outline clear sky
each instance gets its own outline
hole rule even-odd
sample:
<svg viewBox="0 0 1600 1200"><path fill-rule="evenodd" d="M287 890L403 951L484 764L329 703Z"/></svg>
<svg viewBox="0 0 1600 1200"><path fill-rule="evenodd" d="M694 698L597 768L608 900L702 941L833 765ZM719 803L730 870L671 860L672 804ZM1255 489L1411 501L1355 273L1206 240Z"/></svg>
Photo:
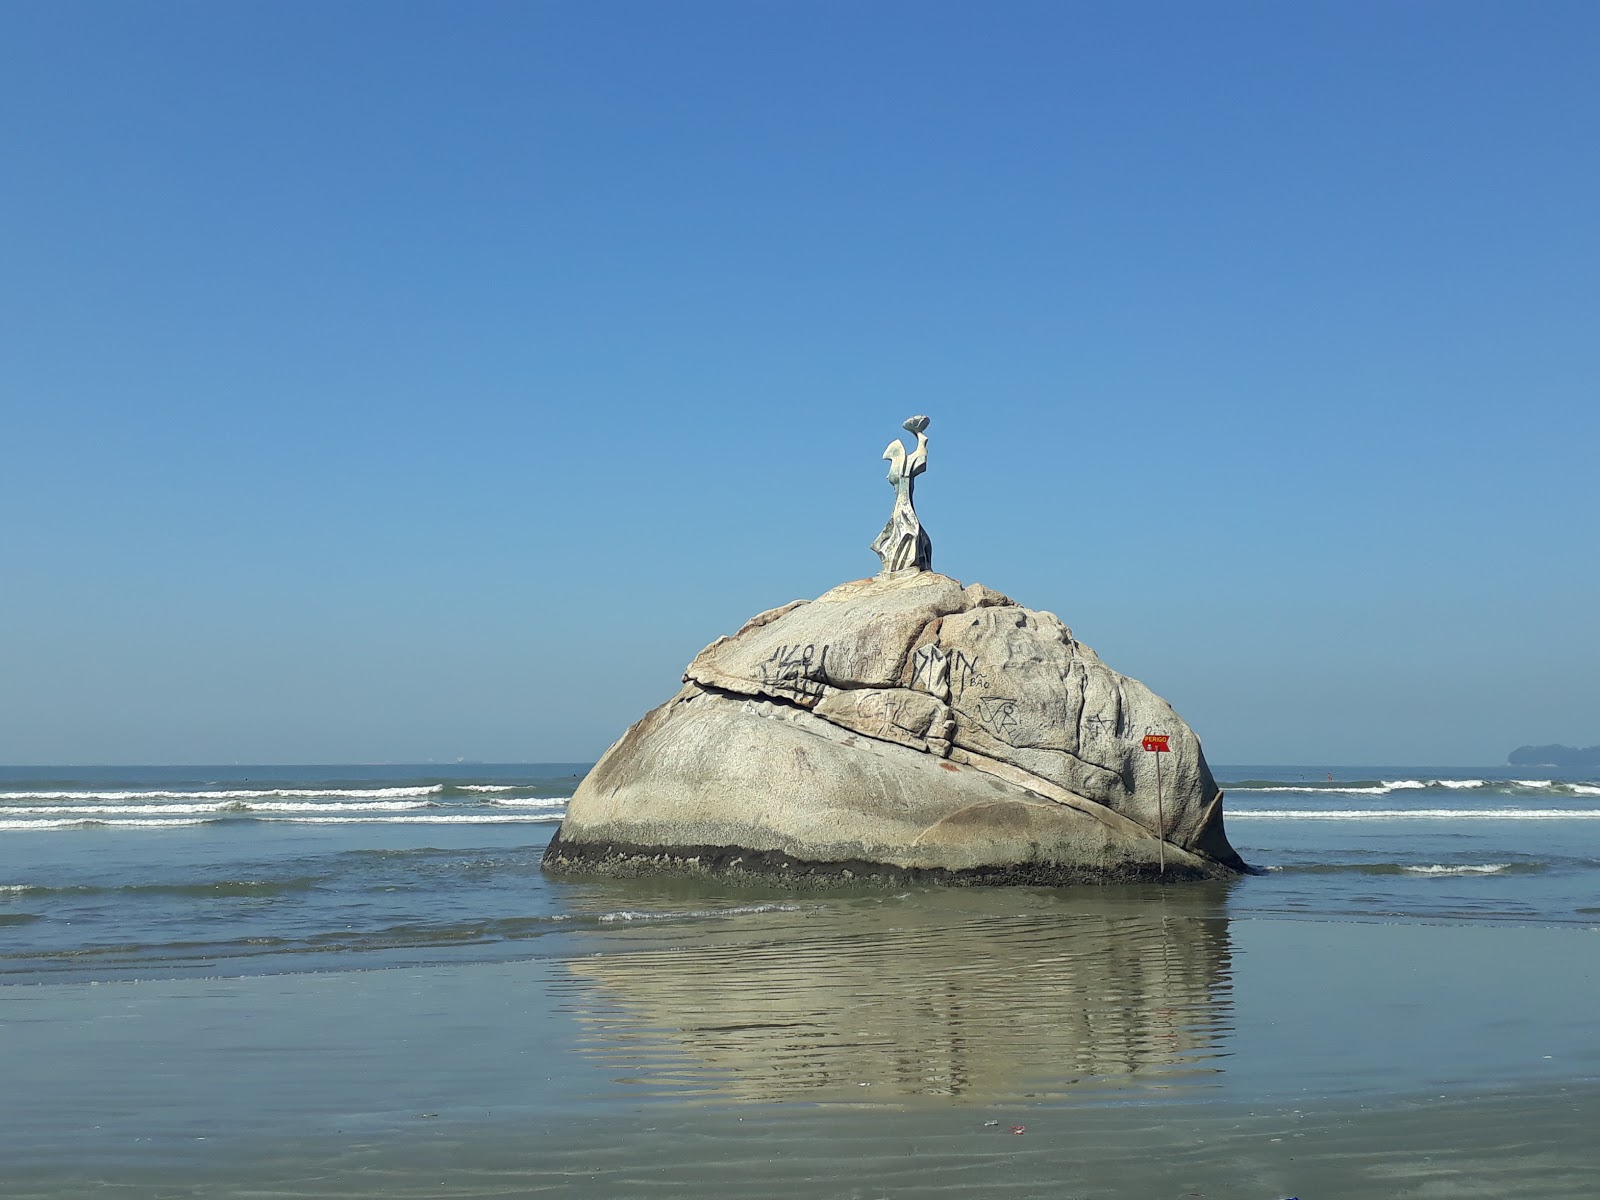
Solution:
<svg viewBox="0 0 1600 1200"><path fill-rule="evenodd" d="M1057 613L1108 662L1170 698L1217 762L1493 764L1521 742L1600 742L1600 502L1600 4L1577 2L944 3L940 2L103 3L10 0L0 8L0 501L0 763L588 760L674 687L689 657L754 612L875 571L868 545L890 510L880 451L912 412L932 416L930 466L917 495L939 569Z"/></svg>

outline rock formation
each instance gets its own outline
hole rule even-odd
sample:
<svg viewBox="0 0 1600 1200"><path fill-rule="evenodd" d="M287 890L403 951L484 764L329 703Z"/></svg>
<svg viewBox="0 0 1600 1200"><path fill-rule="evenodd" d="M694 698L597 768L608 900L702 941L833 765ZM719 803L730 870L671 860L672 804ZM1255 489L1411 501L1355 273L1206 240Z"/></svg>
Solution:
<svg viewBox="0 0 1600 1200"><path fill-rule="evenodd" d="M1029 883L1224 876L1246 869L1226 839L1218 790L1194 734L1165 701L1138 682L1112 671L1053 614L1026 609L998 592L924 569L926 538L910 509L910 480L926 461L925 417L911 419L919 450L902 464L890 453L897 511L876 543L884 572L760 614L694 657L678 694L633 725L580 784L543 862L547 871L612 874L711 874L812 884L847 880ZM1145 737L1165 734L1171 753L1146 752Z"/></svg>

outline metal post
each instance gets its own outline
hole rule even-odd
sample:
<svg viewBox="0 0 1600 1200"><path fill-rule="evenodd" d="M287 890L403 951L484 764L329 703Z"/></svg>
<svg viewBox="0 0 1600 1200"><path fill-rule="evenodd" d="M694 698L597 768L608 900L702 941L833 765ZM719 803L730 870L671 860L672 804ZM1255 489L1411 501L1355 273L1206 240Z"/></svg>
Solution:
<svg viewBox="0 0 1600 1200"><path fill-rule="evenodd" d="M1158 791L1158 850L1160 874L1164 875L1165 867L1164 855L1165 835L1164 807L1162 796L1162 770L1161 766L1162 754L1158 752L1154 755L1156 760Z"/></svg>

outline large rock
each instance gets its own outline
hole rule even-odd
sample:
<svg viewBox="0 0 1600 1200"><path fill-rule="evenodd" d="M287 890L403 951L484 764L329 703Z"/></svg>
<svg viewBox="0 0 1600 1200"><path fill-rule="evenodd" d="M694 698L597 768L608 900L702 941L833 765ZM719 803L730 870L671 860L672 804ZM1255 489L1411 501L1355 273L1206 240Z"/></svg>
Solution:
<svg viewBox="0 0 1600 1200"><path fill-rule="evenodd" d="M543 861L547 871L612 874L720 874L816 883L845 880L1050 883L1149 877L1225 876L1246 869L1225 837L1219 792L1194 734L1165 701L1138 682L1110 670L1052 614L1025 609L1000 593L929 571L908 571L844 584L818 598L765 612L702 651L688 667L680 693L632 726L582 782ZM1168 734L1171 753L1162 754L1159 803L1156 755L1141 748L1146 733Z"/></svg>

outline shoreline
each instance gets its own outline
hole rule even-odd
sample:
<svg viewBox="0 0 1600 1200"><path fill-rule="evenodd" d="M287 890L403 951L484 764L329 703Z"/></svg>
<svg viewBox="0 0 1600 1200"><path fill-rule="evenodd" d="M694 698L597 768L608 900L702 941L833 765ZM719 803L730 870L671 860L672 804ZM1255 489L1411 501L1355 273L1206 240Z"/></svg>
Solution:
<svg viewBox="0 0 1600 1200"><path fill-rule="evenodd" d="M952 1195L1128 1200L1150 1197L1335 1196L1342 1200L1389 1200L1402 1196L1492 1196L1506 1200L1589 1200L1600 1157L1591 1134L1600 1117L1600 1081L1445 1096L1427 1094L1263 1106L1176 1101L1038 1109L970 1107L913 1113L804 1106L662 1108L651 1111L519 1114L450 1120L419 1112L386 1126L310 1136L149 1145L144 1153L12 1157L0 1193L9 1198L66 1196L110 1188L130 1198L279 1196L287 1200L356 1200L554 1195L598 1198L641 1195L829 1197Z"/></svg>
<svg viewBox="0 0 1600 1200"><path fill-rule="evenodd" d="M785 907L670 929L647 918L586 930L554 957L292 974L45 984L8 992L8 1080L19 1099L0 1132L1 1196L58 1200L107 1187L130 1197L482 1197L531 1194L838 1197L912 1195L1151 1197L1479 1195L1559 1198L1589 1196L1600 1155L1589 1134L1600 1115L1600 1052L1581 985L1594 963L1595 930L1225 916L1219 903L1180 904L1156 890L1065 913L1048 893L939 891L891 901L864 895L832 908Z"/></svg>
<svg viewBox="0 0 1600 1200"><path fill-rule="evenodd" d="M550 878L538 869L571 779L512 771L462 777L328 779L290 772L272 780L214 780L193 794L168 774L10 800L20 819L94 809L94 821L0 842L0 905L12 941L0 954L8 1102L0 1107L0 1197L69 1200L97 1190L134 1198L627 1196L1006 1197L1407 1200L1588 1196L1600 1168L1589 1130L1600 1115L1600 1038L1590 1006L1600 949L1595 848L1592 785L1486 784L1478 772L1322 789L1261 775L1260 814L1238 825L1239 847L1269 874L1191 885L808 890L683 880Z"/></svg>

